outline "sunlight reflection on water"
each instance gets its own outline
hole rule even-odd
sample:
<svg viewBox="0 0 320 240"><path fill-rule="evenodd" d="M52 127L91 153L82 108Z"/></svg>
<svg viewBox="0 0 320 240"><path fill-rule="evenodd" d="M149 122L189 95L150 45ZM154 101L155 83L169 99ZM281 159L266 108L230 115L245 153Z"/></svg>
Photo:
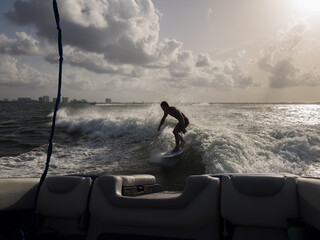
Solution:
<svg viewBox="0 0 320 240"><path fill-rule="evenodd" d="M281 123L282 126L291 125L305 124L310 125L315 125L320 124L320 120L319 116L320 114L320 105L310 104L311 105L304 104L306 105L291 105L285 106L283 105L279 106L275 106L279 115L275 117L277 117L282 120Z"/></svg>

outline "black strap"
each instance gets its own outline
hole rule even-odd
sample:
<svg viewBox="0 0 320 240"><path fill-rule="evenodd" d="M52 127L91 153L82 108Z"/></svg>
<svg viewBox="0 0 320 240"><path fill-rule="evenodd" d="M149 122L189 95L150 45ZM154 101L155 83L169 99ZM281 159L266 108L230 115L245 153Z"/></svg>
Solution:
<svg viewBox="0 0 320 240"><path fill-rule="evenodd" d="M62 37L60 25L60 20L58 8L56 0L53 0L53 8L57 27L58 33L58 39L59 61L59 68L58 85L58 89L54 112L52 121L51 134L49 140L49 144L47 152L47 157L46 162L45 169L40 179L40 181L37 190L36 197L34 205L34 216L32 221L32 225L34 225L36 217L38 214L37 206L38 202L39 195L41 187L44 182L45 178L46 178L50 163L52 152L53 144L53 140L55 129L56 118L59 105L61 96L62 76L62 68L63 56Z"/></svg>

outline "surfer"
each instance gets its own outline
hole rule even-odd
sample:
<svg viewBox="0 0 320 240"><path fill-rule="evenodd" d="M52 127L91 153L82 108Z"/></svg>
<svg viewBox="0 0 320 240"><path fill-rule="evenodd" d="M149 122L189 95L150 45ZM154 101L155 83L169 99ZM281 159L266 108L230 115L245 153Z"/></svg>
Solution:
<svg viewBox="0 0 320 240"><path fill-rule="evenodd" d="M163 111L164 111L164 115L161 120L159 125L158 130L159 131L162 125L165 121L165 120L169 113L169 115L177 119L179 122L175 127L173 131L173 133L175 137L176 145L172 152L176 152L179 151L180 147L179 143L181 140L181 146L183 146L185 142L182 137L179 133L182 132L182 133L186 133L186 127L188 126L189 122L188 118L177 108L173 106L169 106L169 104L165 101L163 101L160 105Z"/></svg>

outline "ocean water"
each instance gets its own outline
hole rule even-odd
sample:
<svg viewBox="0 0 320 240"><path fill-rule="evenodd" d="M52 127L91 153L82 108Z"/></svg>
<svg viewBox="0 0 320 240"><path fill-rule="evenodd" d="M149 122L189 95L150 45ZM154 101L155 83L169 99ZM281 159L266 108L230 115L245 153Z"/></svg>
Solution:
<svg viewBox="0 0 320 240"><path fill-rule="evenodd" d="M81 174L152 174L156 176L157 181L168 189L182 189L187 176L195 174L220 173L226 172L249 173L253 172L264 173L274 173L285 172L305 176L320 177L320 105L314 104L200 104L180 103L174 104L191 120L184 137L186 144L186 152L179 158L163 161L161 154L174 148L174 138L172 131L177 121L169 116L159 133L157 129L163 114L159 104L93 104L62 104L58 112L53 152L48 175ZM44 169L53 113L53 104L27 103L10 103L0 103L0 177L40 177Z"/></svg>

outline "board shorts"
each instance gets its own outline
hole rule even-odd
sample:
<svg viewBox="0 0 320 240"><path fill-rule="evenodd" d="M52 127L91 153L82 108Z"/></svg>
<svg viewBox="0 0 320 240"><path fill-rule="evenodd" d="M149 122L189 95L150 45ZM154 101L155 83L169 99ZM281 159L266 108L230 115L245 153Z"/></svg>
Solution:
<svg viewBox="0 0 320 240"><path fill-rule="evenodd" d="M176 126L175 128L178 128L178 132L181 132L183 129L182 123L180 121ZM189 125L189 121L188 118L184 118L185 124L185 128Z"/></svg>

